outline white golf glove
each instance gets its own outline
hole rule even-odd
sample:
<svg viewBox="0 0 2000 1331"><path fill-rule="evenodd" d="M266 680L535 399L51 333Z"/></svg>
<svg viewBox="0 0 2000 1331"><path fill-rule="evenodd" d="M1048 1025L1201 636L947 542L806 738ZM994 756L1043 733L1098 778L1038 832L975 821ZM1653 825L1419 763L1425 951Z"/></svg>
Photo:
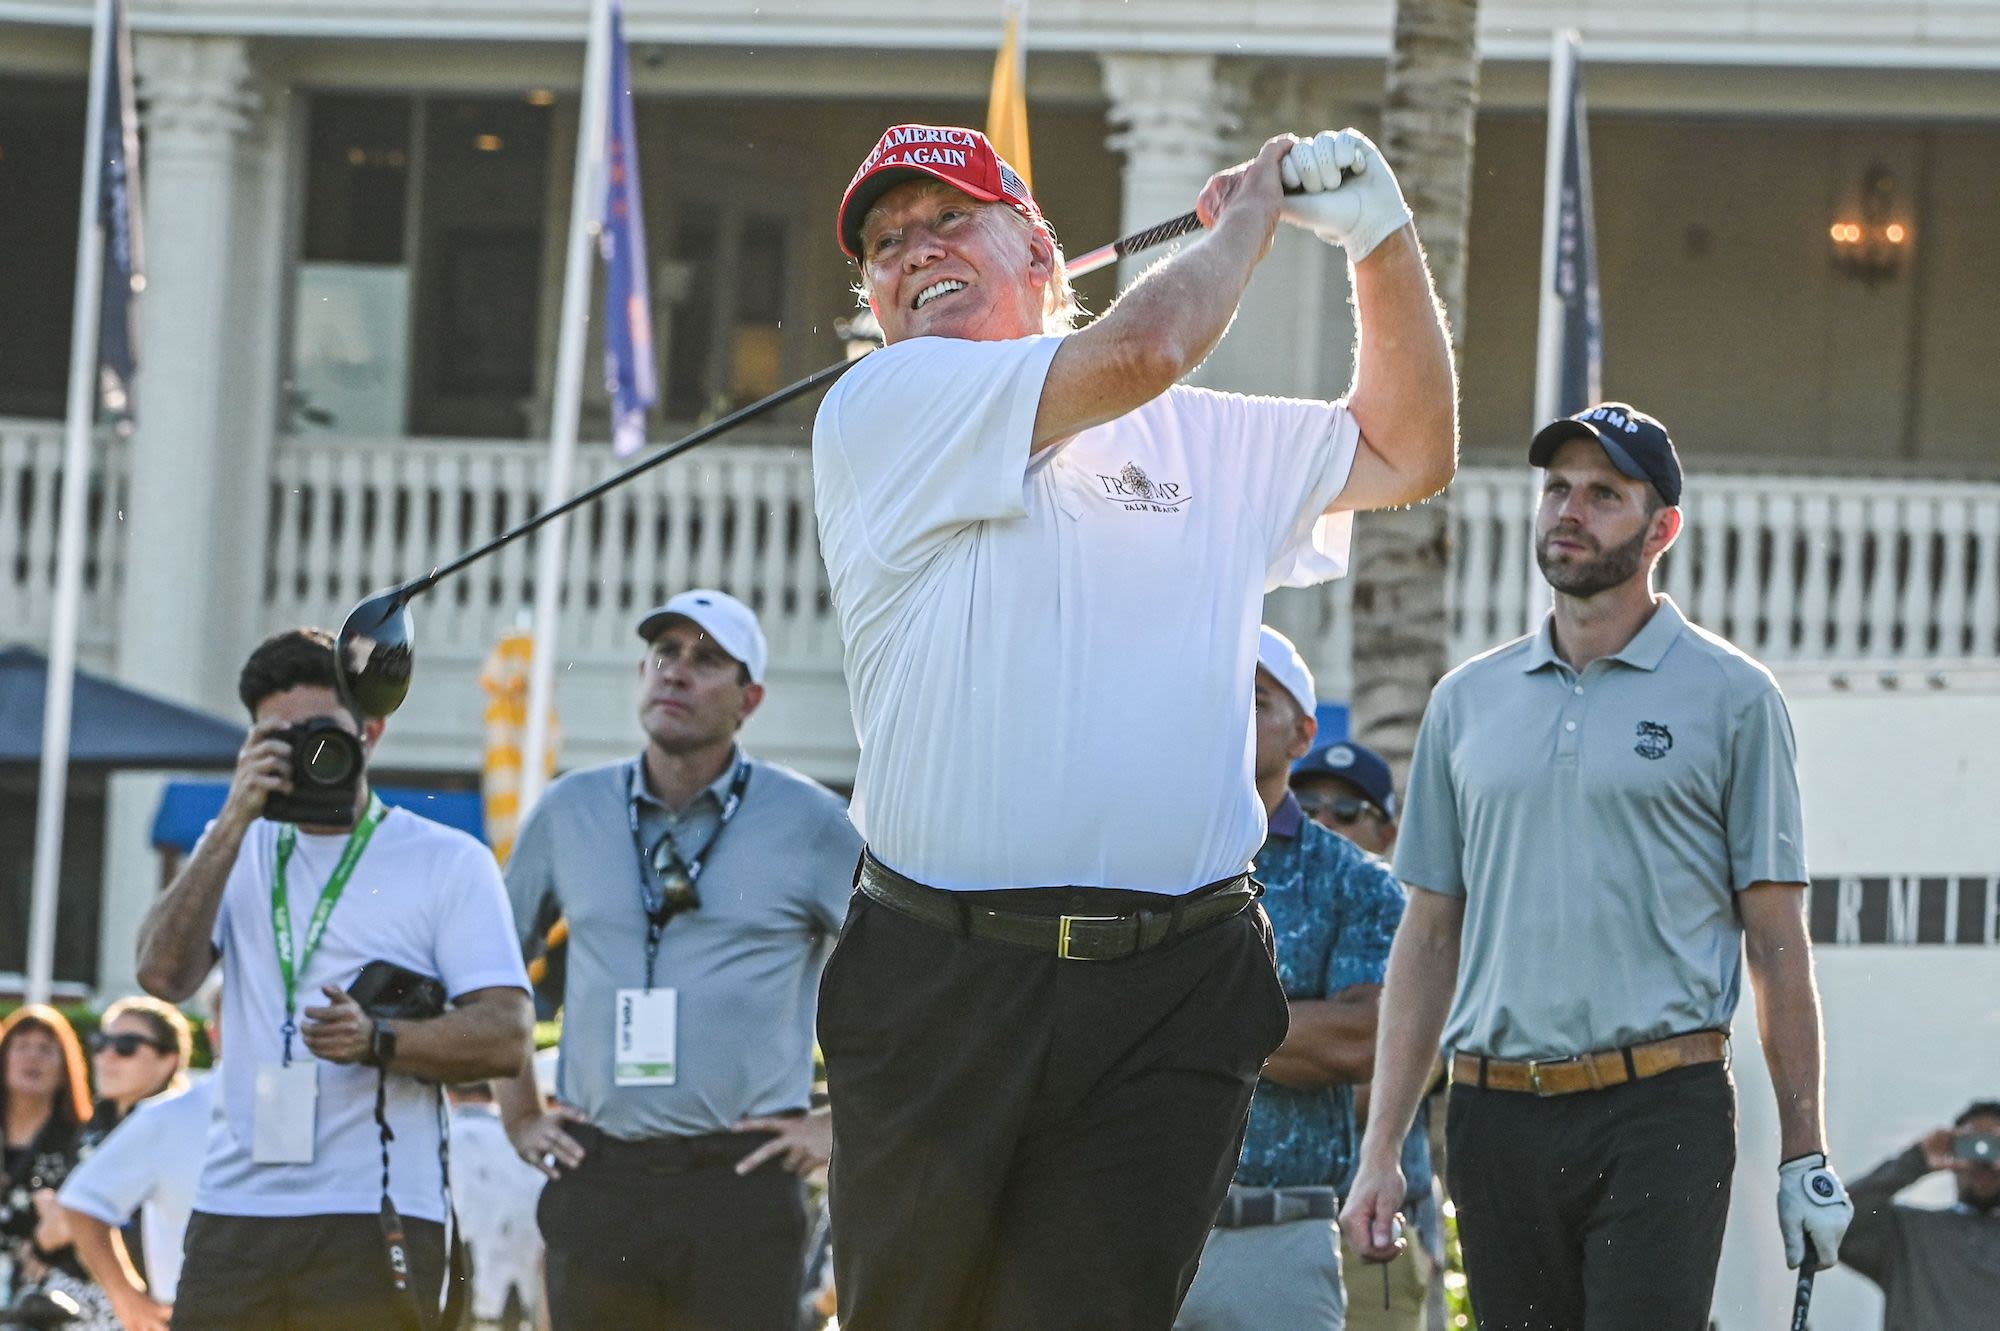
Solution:
<svg viewBox="0 0 2000 1331"><path fill-rule="evenodd" d="M1281 176L1288 193L1280 214L1283 220L1313 232L1327 243L1341 247L1357 263L1410 221L1412 216L1391 170L1379 150L1364 134L1352 128L1337 132L1325 130L1295 145L1281 162Z"/></svg>
<svg viewBox="0 0 2000 1331"><path fill-rule="evenodd" d="M1829 1268L1837 1262L1839 1246L1853 1218L1855 1209L1842 1183L1829 1166L1824 1154L1812 1153L1787 1161L1779 1166L1778 1213L1788 1265L1798 1269L1805 1260L1806 1244L1809 1239L1817 1259L1815 1269Z"/></svg>

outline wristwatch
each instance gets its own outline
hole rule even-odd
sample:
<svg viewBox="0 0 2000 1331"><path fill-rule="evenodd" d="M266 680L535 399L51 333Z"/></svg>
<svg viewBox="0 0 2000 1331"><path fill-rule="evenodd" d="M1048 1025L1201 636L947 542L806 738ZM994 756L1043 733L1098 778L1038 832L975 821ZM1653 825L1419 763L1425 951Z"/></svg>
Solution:
<svg viewBox="0 0 2000 1331"><path fill-rule="evenodd" d="M376 1019L372 1026L367 1054L364 1061L367 1065L386 1068L397 1055L397 1035L391 1023L385 1019Z"/></svg>

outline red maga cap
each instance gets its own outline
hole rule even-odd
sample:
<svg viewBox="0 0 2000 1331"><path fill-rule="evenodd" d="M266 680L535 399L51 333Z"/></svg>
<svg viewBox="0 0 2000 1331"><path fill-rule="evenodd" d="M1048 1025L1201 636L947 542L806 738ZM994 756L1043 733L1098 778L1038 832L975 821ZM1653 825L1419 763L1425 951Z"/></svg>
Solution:
<svg viewBox="0 0 2000 1331"><path fill-rule="evenodd" d="M869 209L885 191L906 180L922 177L938 179L981 201L1006 203L1034 222L1042 217L1024 181L978 130L905 123L889 128L858 169L843 195L837 219L837 237L842 250L851 257L860 258L860 226Z"/></svg>

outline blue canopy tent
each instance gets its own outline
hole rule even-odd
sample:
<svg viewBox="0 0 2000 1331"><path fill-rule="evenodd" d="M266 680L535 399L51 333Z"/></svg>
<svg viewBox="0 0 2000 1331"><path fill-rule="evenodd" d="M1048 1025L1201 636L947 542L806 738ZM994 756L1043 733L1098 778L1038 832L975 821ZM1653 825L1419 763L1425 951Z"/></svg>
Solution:
<svg viewBox="0 0 2000 1331"><path fill-rule="evenodd" d="M229 789L225 781L171 781L164 792L152 826L151 843L158 849L174 848L189 854L207 825L220 810ZM402 808L484 839L482 797L478 791L455 791L408 787L374 786L375 792L389 805Z"/></svg>
<svg viewBox="0 0 2000 1331"><path fill-rule="evenodd" d="M75 672L69 761L74 769L192 769L233 767L247 726L149 694L88 671ZM49 663L43 655L22 645L0 649L0 765L34 767L40 762Z"/></svg>
<svg viewBox="0 0 2000 1331"><path fill-rule="evenodd" d="M107 773L120 769L202 770L233 767L247 727L79 669L74 678L65 826L56 927L56 974L73 985L96 975ZM24 968L35 820L48 674L47 658L26 646L0 647L0 976Z"/></svg>

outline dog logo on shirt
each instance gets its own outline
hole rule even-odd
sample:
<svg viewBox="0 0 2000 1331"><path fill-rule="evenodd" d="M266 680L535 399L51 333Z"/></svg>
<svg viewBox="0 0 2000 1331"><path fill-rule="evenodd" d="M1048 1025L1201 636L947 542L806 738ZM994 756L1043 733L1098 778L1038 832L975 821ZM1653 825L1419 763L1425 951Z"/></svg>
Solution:
<svg viewBox="0 0 2000 1331"><path fill-rule="evenodd" d="M1633 750L1641 756L1650 760L1663 759L1673 746L1673 739L1667 725L1648 721L1640 721L1635 729L1638 739Z"/></svg>
<svg viewBox="0 0 2000 1331"><path fill-rule="evenodd" d="M1135 462L1129 461L1114 475L1096 473L1102 489L1102 497L1128 511L1166 513L1179 512L1192 496L1183 483L1156 481Z"/></svg>

